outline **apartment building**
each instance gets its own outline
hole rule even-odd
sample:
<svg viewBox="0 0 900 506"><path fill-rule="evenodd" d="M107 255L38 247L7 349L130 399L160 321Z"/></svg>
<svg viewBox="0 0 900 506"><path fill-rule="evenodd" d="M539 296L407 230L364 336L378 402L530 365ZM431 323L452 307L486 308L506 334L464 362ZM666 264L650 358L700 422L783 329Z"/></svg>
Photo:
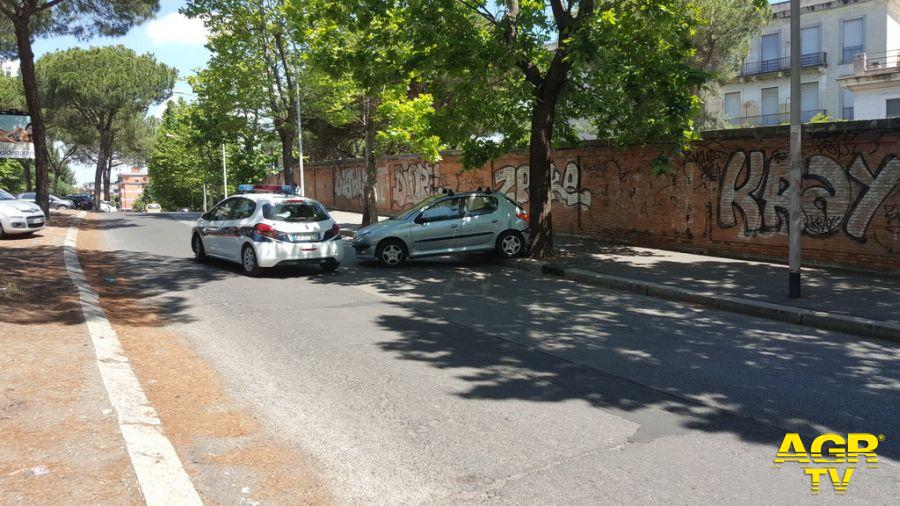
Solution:
<svg viewBox="0 0 900 506"><path fill-rule="evenodd" d="M900 70L898 66L898 50L900 46L900 0L801 0L801 99L802 120L806 122L819 114L838 119L877 119L900 114ZM772 4L772 19L759 36L752 39L749 53L737 76L721 84L720 93L706 101L707 112L736 126L762 126L789 123L791 62L790 53L790 1Z"/></svg>
<svg viewBox="0 0 900 506"><path fill-rule="evenodd" d="M118 177L118 188L120 209L124 211L131 211L133 208L133 204L143 193L149 181L148 174L143 169L136 167L120 171Z"/></svg>

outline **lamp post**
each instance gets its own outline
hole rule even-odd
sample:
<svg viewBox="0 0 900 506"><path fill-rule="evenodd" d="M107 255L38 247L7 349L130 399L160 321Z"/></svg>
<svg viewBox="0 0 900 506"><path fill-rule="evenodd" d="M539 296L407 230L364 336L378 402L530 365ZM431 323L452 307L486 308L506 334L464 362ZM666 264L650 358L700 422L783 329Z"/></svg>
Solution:
<svg viewBox="0 0 900 506"><path fill-rule="evenodd" d="M296 90L295 101L295 105L297 113L297 129L298 151L298 161L300 176L300 194L305 196L305 188L304 167L303 154L302 131L302 123L300 107L300 90L299 77L300 73L298 64L295 74L295 86Z"/></svg>
<svg viewBox="0 0 900 506"><path fill-rule="evenodd" d="M791 54L791 79L790 126L790 165L788 181L789 189L789 277L788 298L801 298L801 210L802 178L803 164L801 138L802 131L801 118L801 86L800 65L801 55L800 0L791 0L790 26Z"/></svg>

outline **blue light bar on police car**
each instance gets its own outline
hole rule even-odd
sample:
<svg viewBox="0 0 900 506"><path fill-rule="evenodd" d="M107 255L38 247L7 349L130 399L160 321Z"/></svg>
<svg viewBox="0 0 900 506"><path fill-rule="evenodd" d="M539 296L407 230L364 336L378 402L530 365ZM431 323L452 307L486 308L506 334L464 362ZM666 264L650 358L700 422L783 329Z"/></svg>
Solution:
<svg viewBox="0 0 900 506"><path fill-rule="evenodd" d="M243 184L238 186L238 193L282 193L286 195L290 195L294 194L294 188L290 185L259 185Z"/></svg>

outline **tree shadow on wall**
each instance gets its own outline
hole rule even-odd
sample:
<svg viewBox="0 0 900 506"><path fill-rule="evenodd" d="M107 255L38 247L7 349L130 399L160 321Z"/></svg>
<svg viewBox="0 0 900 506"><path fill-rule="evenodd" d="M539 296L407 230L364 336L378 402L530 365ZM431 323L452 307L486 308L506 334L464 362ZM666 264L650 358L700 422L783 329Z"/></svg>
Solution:
<svg viewBox="0 0 900 506"><path fill-rule="evenodd" d="M401 359L429 364L469 383L467 390L454 394L466 399L561 402L578 399L642 425L633 438L640 440L692 430L735 434L748 441L775 446L787 430L813 436L827 429L839 432L891 432L900 416L900 346L663 301L626 293L604 290L552 278L539 278L475 256L412 262L403 268L391 269L352 264L339 276L313 278L321 284L370 285L385 296L387 303L405 310L378 318L380 327L398 337L378 343L381 349ZM900 458L899 446L889 441L879 448L880 454Z"/></svg>

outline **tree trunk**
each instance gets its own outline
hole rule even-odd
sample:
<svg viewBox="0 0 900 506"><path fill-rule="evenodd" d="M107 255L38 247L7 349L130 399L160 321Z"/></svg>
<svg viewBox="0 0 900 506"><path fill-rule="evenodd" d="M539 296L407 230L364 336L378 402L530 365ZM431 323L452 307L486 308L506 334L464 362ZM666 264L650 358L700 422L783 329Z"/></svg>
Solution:
<svg viewBox="0 0 900 506"><path fill-rule="evenodd" d="M32 162L33 161L26 159L21 159L20 163L23 169L23 176L25 183L25 192L33 192Z"/></svg>
<svg viewBox="0 0 900 506"><path fill-rule="evenodd" d="M551 150L556 101L560 90L546 90L546 84L536 90L536 100L532 112L531 134L529 152L529 177L528 190L530 207L529 211L530 227L530 256L535 259L553 255L553 239L551 185L552 181L551 166Z"/></svg>
<svg viewBox="0 0 900 506"><path fill-rule="evenodd" d="M53 170L53 176L52 191L58 195L61 193L59 189L59 182L61 175L61 164L57 165L54 165Z"/></svg>
<svg viewBox="0 0 900 506"><path fill-rule="evenodd" d="M35 182L36 202L49 218L48 169L49 165L49 155L46 140L45 127L38 92L33 53L29 27L30 19L18 19L14 23L20 67L26 102L31 120L32 132L32 138L35 154Z"/></svg>
<svg viewBox="0 0 900 506"><path fill-rule="evenodd" d="M100 130L100 139L97 163L95 171L94 202L94 210L99 212L104 181L104 177L106 173L107 163L112 144L111 133L107 130Z"/></svg>
<svg viewBox="0 0 900 506"><path fill-rule="evenodd" d="M363 188L363 213L361 226L365 226L378 221L377 208L377 204L375 192L377 180L377 172L375 152L375 139L376 127L374 119L374 111L373 102L368 96L364 100L365 151L366 165L365 184Z"/></svg>
<svg viewBox="0 0 900 506"><path fill-rule="evenodd" d="M294 185L293 170L296 163L297 163L293 155L293 142L294 138L290 127L278 128L278 133L281 143L283 164L284 184L287 185Z"/></svg>
<svg viewBox="0 0 900 506"><path fill-rule="evenodd" d="M113 158L111 154L107 160L107 165L104 171L104 190L105 200L109 202L113 202L112 201L110 193L111 177L111 173Z"/></svg>

